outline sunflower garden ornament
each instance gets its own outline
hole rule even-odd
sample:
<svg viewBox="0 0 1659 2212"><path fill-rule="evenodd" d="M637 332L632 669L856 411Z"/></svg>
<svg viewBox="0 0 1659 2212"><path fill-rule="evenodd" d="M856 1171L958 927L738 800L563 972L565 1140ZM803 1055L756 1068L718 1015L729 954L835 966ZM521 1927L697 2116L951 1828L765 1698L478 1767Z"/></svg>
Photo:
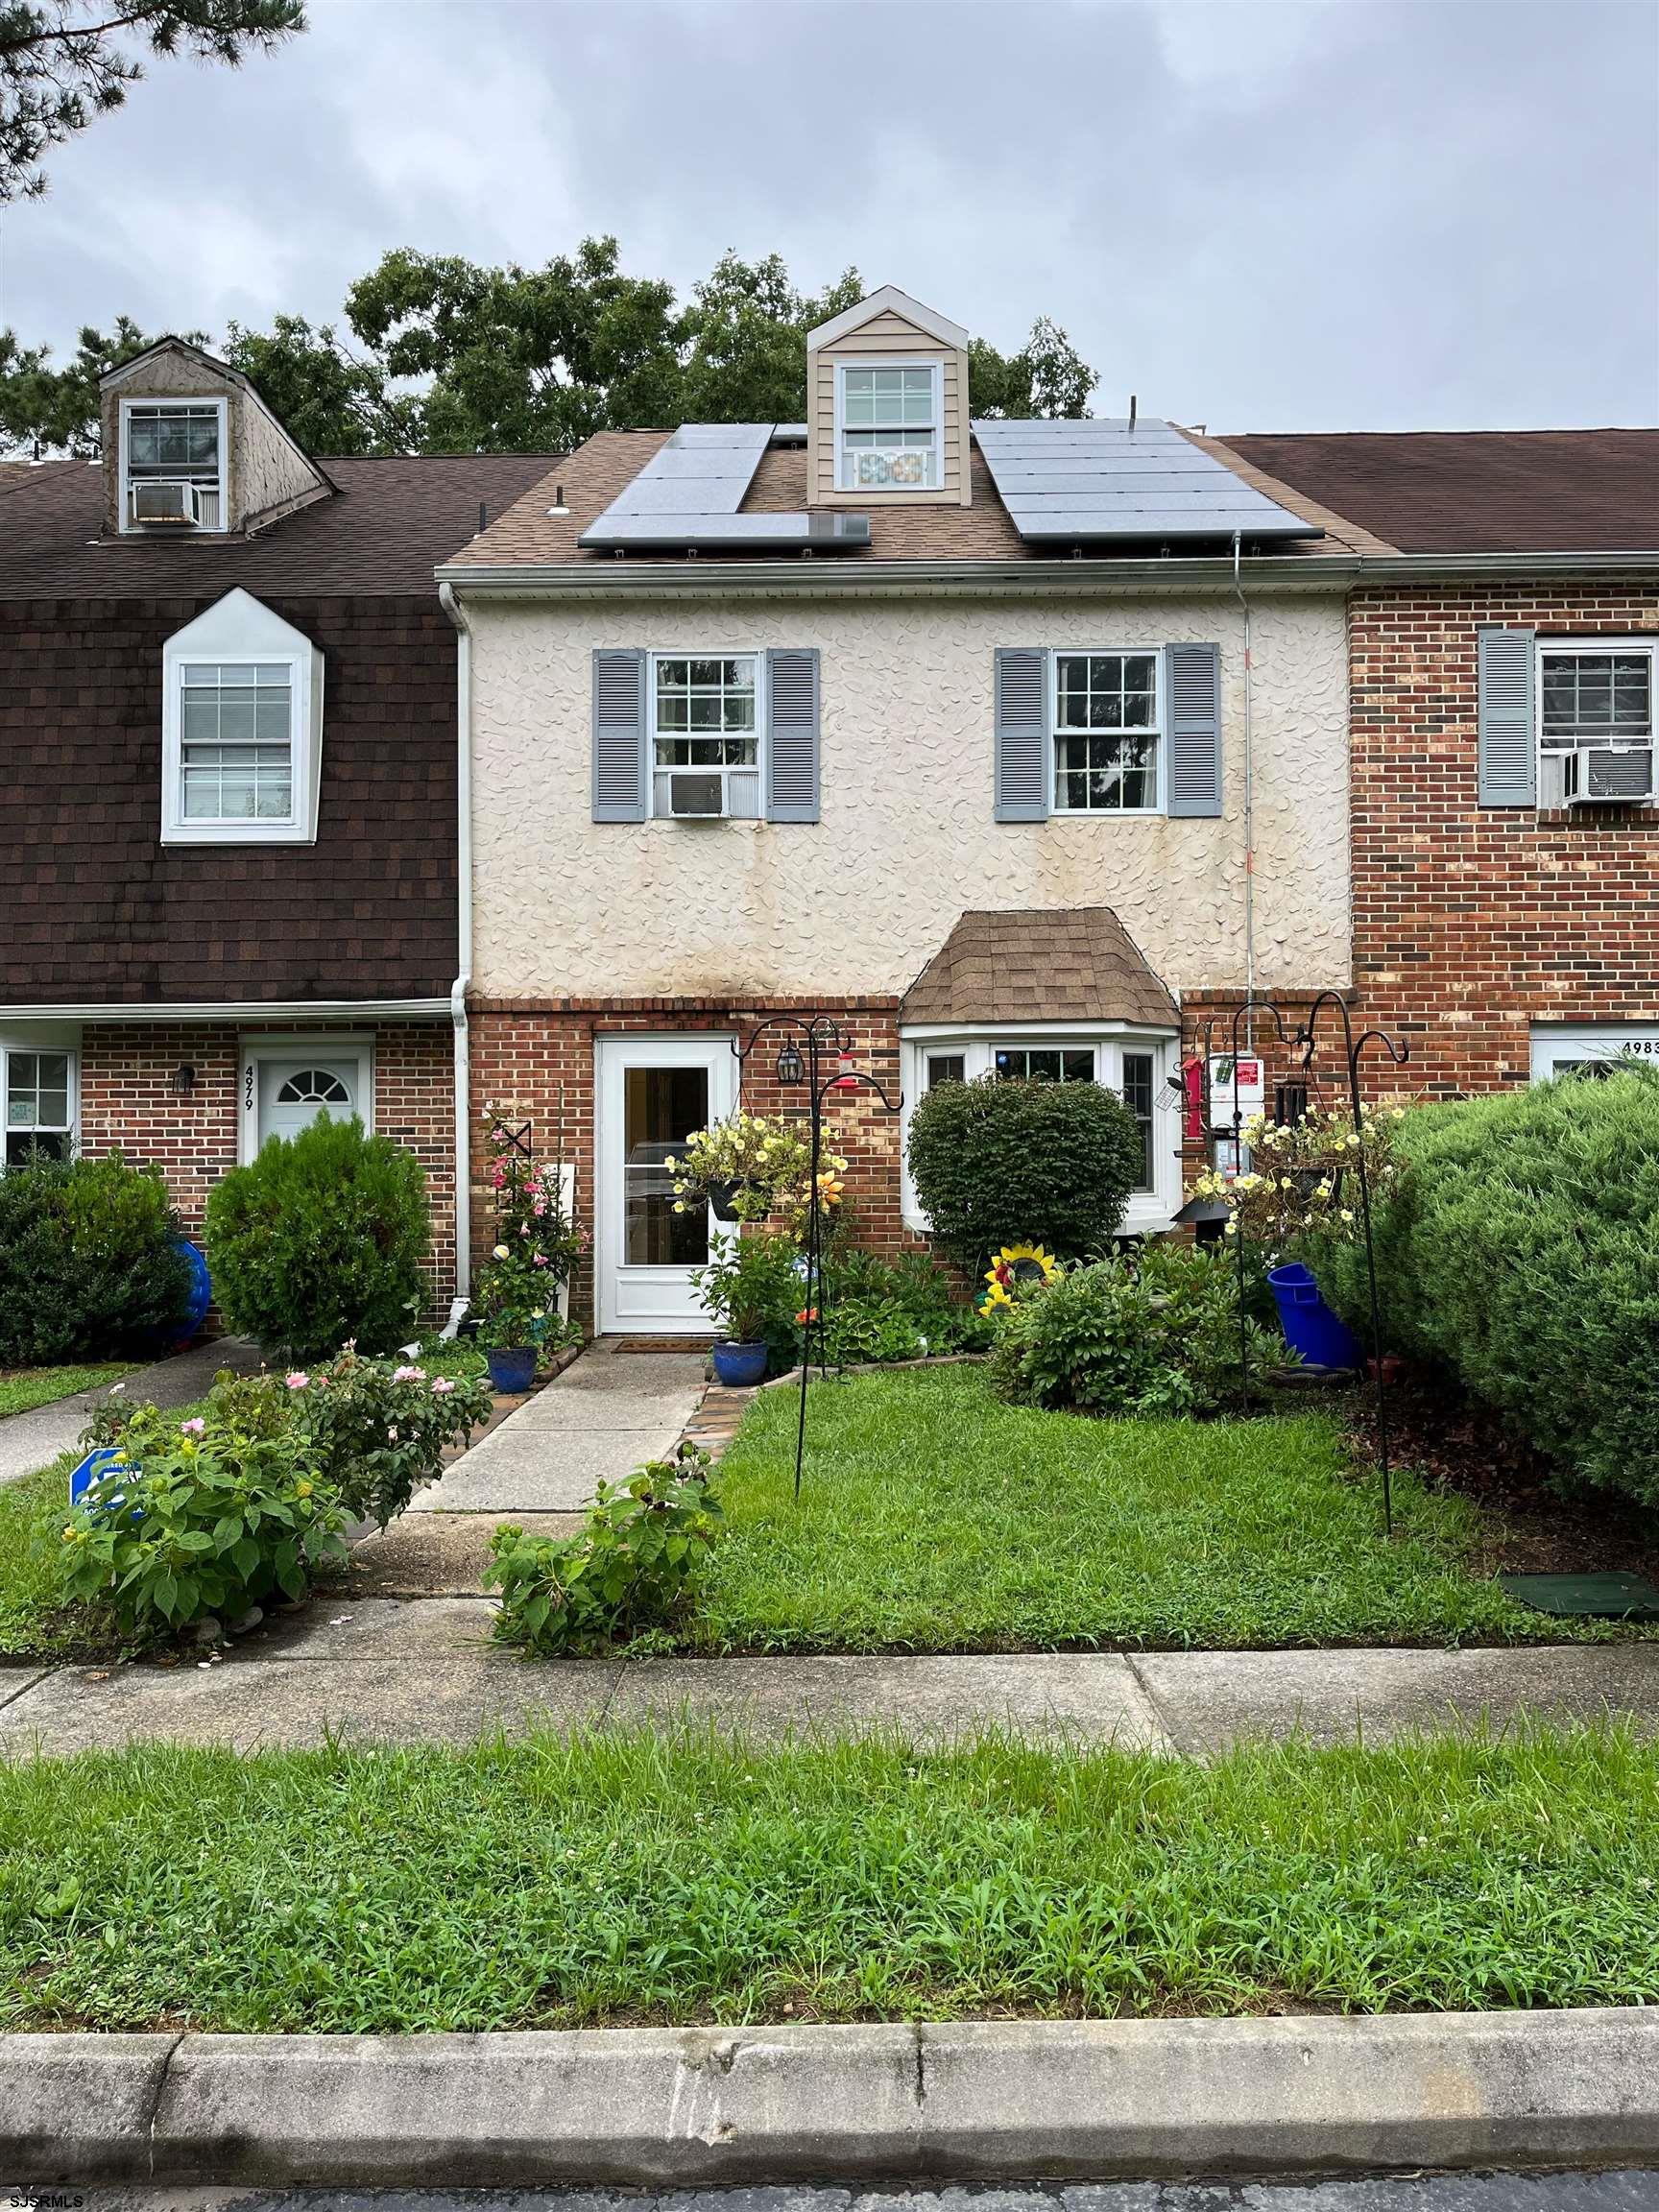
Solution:
<svg viewBox="0 0 1659 2212"><path fill-rule="evenodd" d="M1004 1245L996 1255L984 1277L988 1286L980 1300L980 1311L987 1312L1000 1307L1012 1307L1017 1290L1024 1286L1047 1286L1057 1281L1062 1271L1057 1260L1039 1244L1023 1242Z"/></svg>

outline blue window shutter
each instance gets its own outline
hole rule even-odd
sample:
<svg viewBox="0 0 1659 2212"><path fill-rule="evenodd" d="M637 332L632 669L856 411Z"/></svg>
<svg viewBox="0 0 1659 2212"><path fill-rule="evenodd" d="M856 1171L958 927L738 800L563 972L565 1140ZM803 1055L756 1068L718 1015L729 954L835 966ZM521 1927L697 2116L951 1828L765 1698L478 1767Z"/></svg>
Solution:
<svg viewBox="0 0 1659 2212"><path fill-rule="evenodd" d="M998 648L994 658L995 819L1005 822L1042 821L1048 817L1047 652L1039 648Z"/></svg>
<svg viewBox="0 0 1659 2212"><path fill-rule="evenodd" d="M1170 817L1219 817L1222 812L1222 753L1220 705L1220 650L1218 644L1171 643L1165 648L1166 690L1168 698L1166 811Z"/></svg>
<svg viewBox="0 0 1659 2212"><path fill-rule="evenodd" d="M1534 806L1537 797L1534 707L1535 633L1529 629L1481 629L1478 634L1478 797L1481 807Z"/></svg>
<svg viewBox="0 0 1659 2212"><path fill-rule="evenodd" d="M777 823L813 823L820 817L820 695L818 649L776 649L767 653L768 739L766 753L766 820Z"/></svg>
<svg viewBox="0 0 1659 2212"><path fill-rule="evenodd" d="M648 818L648 728L646 696L647 656L643 649L596 649L593 654L592 757L592 819L596 822L640 822Z"/></svg>

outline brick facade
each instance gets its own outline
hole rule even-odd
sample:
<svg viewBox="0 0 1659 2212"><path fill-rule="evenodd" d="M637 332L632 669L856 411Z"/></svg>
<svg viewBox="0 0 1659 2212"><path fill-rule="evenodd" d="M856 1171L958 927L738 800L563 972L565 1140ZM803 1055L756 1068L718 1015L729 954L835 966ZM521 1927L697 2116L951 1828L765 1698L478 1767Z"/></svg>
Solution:
<svg viewBox="0 0 1659 2212"><path fill-rule="evenodd" d="M174 1024L87 1023L81 1046L81 1140L84 1152L94 1155L119 1148L133 1162L161 1167L188 1236L200 1237L207 1192L238 1162L240 1036L252 1033L230 1024L204 1022ZM433 1311L445 1318L455 1282L452 1030L440 1024L384 1024L373 1032L374 1129L412 1151L426 1173L433 1218ZM184 1066L193 1070L191 1089L181 1095L175 1086L176 1072Z"/></svg>
<svg viewBox="0 0 1659 2212"><path fill-rule="evenodd" d="M530 1121L536 1153L575 1166L576 1218L591 1229L595 1182L596 1044L602 1036L728 1032L746 1044L769 1014L832 1015L852 1039L854 1063L877 1076L896 1102L901 1090L897 998L832 998L757 1004L741 1000L672 998L625 1000L481 1001L471 1015L472 1176L472 1245L475 1264L493 1242L492 1203L486 1174L492 1105ZM825 1108L826 1142L850 1163L845 1190L849 1224L860 1244L888 1256L920 1242L901 1220L900 1121L868 1091L833 1095ZM739 1105L750 1113L805 1115L805 1088L782 1088L775 1075L780 1038L763 1040L742 1070ZM595 1286L590 1260L571 1282L571 1313L591 1322Z"/></svg>
<svg viewBox="0 0 1659 2212"><path fill-rule="evenodd" d="M1350 604L1354 977L1362 1020L1404 1035L1410 1046L1409 1088L1435 1094L1498 1088L1528 1080L1530 1023L1659 1021L1659 809L1599 806L1567 812L1483 808L1477 804L1477 630L1515 625L1568 637L1649 636L1659 630L1659 594L1648 577L1359 589ZM1373 1089L1397 1088L1401 1079L1371 1066Z"/></svg>

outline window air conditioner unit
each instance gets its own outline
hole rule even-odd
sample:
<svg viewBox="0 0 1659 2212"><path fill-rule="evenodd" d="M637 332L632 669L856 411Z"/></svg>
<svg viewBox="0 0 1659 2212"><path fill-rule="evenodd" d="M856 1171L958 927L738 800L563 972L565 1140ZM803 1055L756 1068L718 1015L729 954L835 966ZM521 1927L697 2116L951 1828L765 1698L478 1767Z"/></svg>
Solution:
<svg viewBox="0 0 1659 2212"><path fill-rule="evenodd" d="M669 811L674 818L694 819L718 819L724 817L726 810L723 778L717 773L695 773L676 772L669 777Z"/></svg>
<svg viewBox="0 0 1659 2212"><path fill-rule="evenodd" d="M1583 745L1564 757L1564 799L1568 805L1605 803L1650 803L1654 798L1654 748L1650 740Z"/></svg>
<svg viewBox="0 0 1659 2212"><path fill-rule="evenodd" d="M132 483L130 487L130 517L133 524L149 526L199 527L203 517L198 485L186 480L152 480Z"/></svg>

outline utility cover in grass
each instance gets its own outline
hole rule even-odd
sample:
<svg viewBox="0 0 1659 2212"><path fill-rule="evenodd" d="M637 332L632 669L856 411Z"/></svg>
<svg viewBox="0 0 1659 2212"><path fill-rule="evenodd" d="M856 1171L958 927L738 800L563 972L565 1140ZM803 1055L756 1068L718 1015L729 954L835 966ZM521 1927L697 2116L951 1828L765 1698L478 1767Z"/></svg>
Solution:
<svg viewBox="0 0 1659 2212"><path fill-rule="evenodd" d="M1556 1617L1659 1622L1659 1590L1633 1574L1597 1573L1575 1575L1499 1575L1498 1580L1508 1597L1540 1612Z"/></svg>

